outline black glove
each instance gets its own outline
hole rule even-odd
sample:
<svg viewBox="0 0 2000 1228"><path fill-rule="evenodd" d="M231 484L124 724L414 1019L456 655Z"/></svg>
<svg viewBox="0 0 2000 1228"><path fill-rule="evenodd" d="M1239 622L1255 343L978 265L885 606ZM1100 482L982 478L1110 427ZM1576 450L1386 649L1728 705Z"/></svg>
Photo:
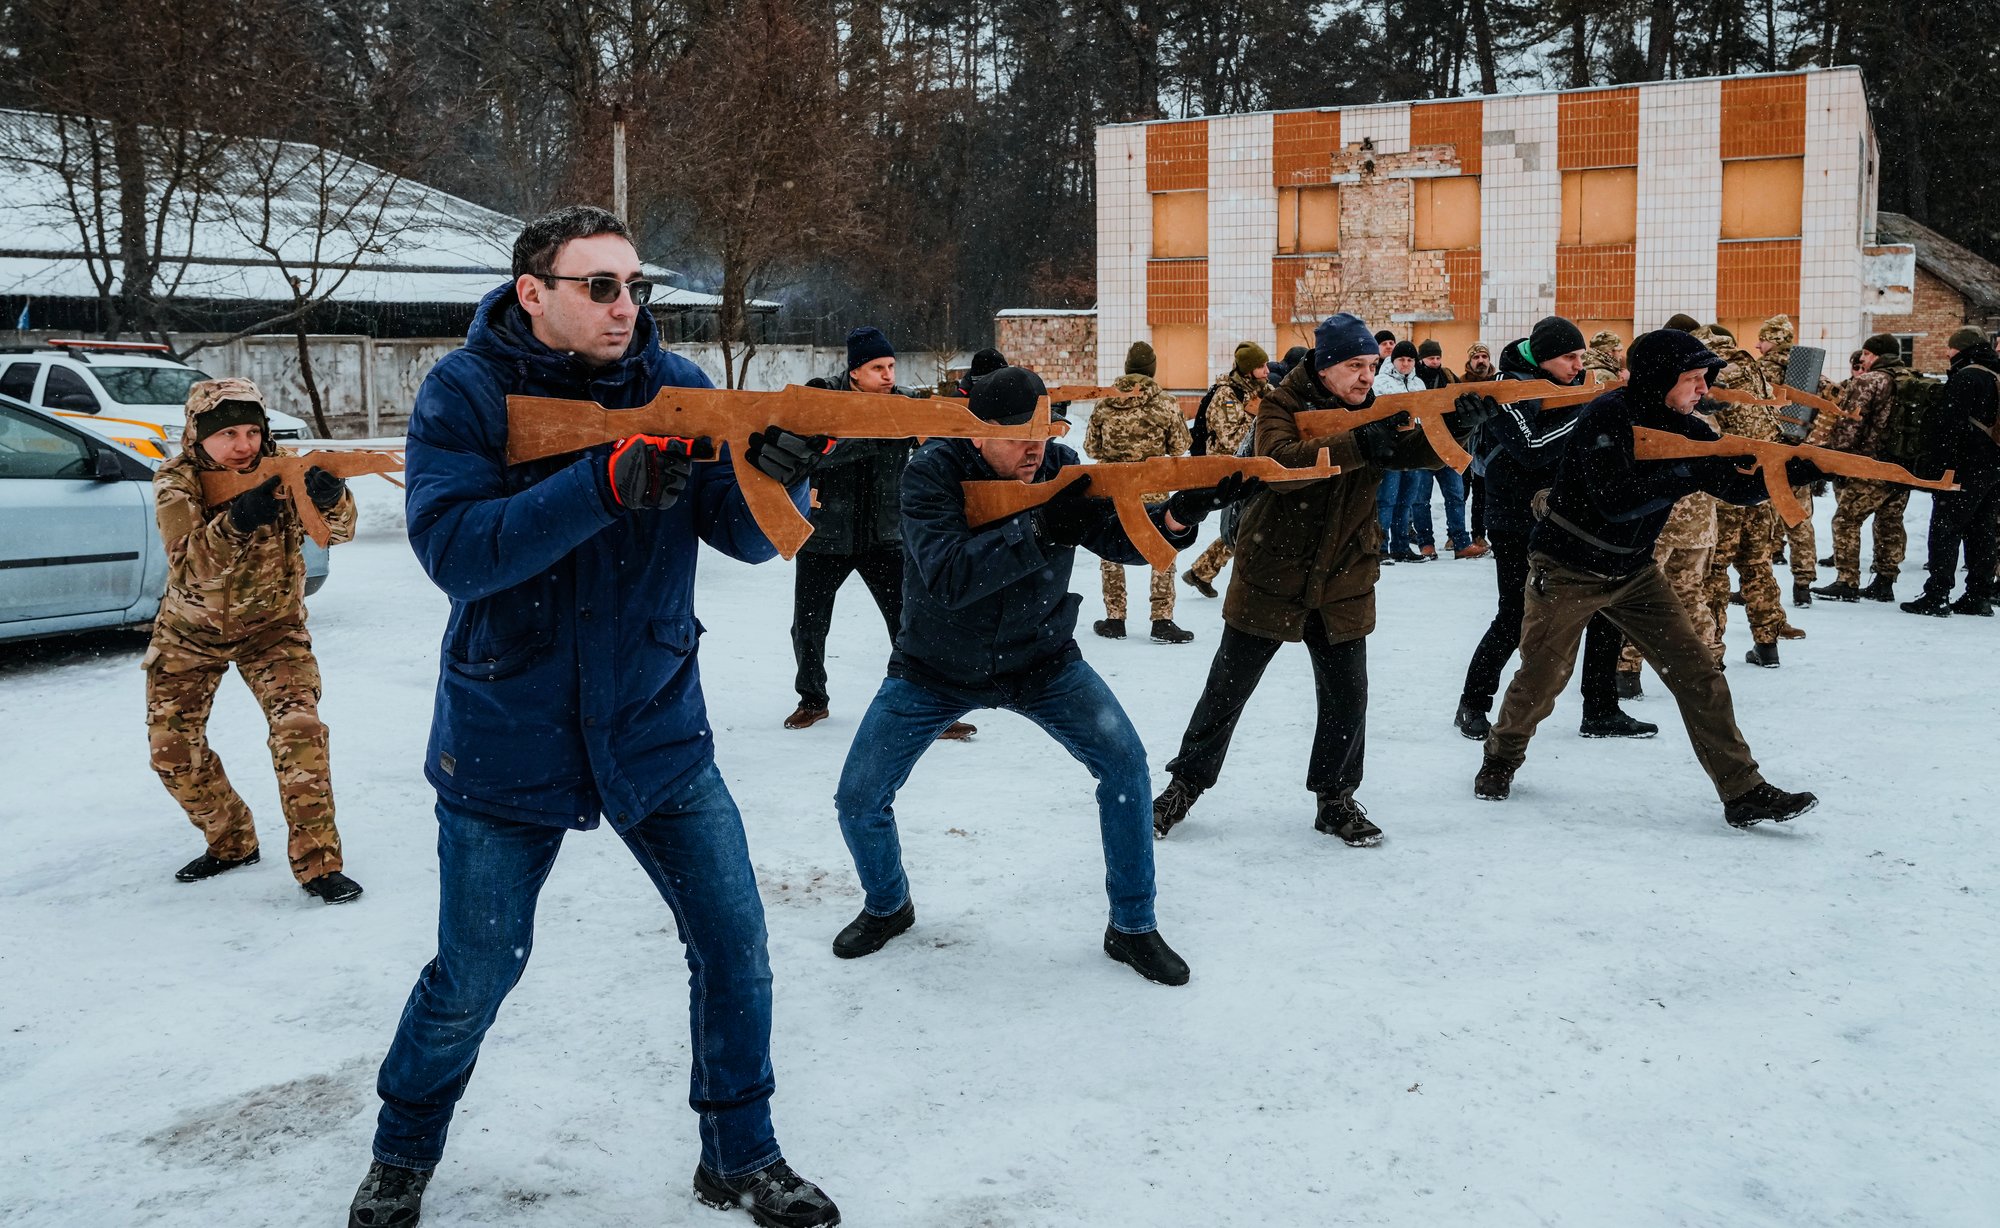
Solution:
<svg viewBox="0 0 2000 1228"><path fill-rule="evenodd" d="M304 476L304 483L308 496L315 507L323 513L331 511L346 491L346 484L343 479L314 465L308 468Z"/></svg>
<svg viewBox="0 0 2000 1228"><path fill-rule="evenodd" d="M1456 399L1453 410L1443 416L1444 425L1454 438L1461 441L1467 438L1488 420L1500 412L1500 404L1492 397L1479 394L1466 393Z"/></svg>
<svg viewBox="0 0 2000 1228"><path fill-rule="evenodd" d="M1033 521L1037 537L1046 544L1061 547L1074 547L1080 545L1091 530L1104 521L1106 499L1089 497L1090 476L1086 474L1057 492L1048 502L1033 511Z"/></svg>
<svg viewBox="0 0 2000 1228"><path fill-rule="evenodd" d="M824 455L831 450L832 441L825 435L801 436L775 425L749 436L747 459L751 465L788 488L808 478Z"/></svg>
<svg viewBox="0 0 2000 1228"><path fill-rule="evenodd" d="M677 437L635 435L619 441L609 456L608 473L614 500L619 506L629 509L663 510L672 507L684 492L697 452L710 456L714 449L707 439L693 440Z"/></svg>
<svg viewBox="0 0 2000 1228"><path fill-rule="evenodd" d="M1823 479L1826 475L1810 459L1803 457L1792 457L1785 462L1785 473L1788 484L1794 487L1810 485Z"/></svg>
<svg viewBox="0 0 2000 1228"><path fill-rule="evenodd" d="M1353 439L1365 462L1378 467L1388 467L1396 452L1398 444L1397 435L1413 421L1407 412L1400 412L1392 417L1356 428L1352 433Z"/></svg>
<svg viewBox="0 0 2000 1228"><path fill-rule="evenodd" d="M1233 473L1226 476L1213 488L1183 490L1175 492L1167 500L1167 514L1182 525L1191 527L1199 523L1211 512L1246 499L1263 488L1264 483L1260 478Z"/></svg>
<svg viewBox="0 0 2000 1228"><path fill-rule="evenodd" d="M279 515L280 505L279 495L280 477L274 476L263 483L234 497L228 506L232 525L240 532L248 533L275 522Z"/></svg>

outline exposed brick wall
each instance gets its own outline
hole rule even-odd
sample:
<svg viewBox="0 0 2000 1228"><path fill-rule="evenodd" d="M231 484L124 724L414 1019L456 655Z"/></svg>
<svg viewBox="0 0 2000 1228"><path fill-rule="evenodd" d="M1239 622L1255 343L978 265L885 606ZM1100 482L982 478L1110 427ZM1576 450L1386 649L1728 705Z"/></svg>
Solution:
<svg viewBox="0 0 2000 1228"><path fill-rule="evenodd" d="M1012 364L1034 370L1048 385L1096 383L1097 323L1095 314L1002 315L995 320L996 346Z"/></svg>
<svg viewBox="0 0 2000 1228"><path fill-rule="evenodd" d="M1341 185L1339 252L1323 256L1281 257L1273 261L1273 315L1278 324L1320 319L1334 311L1350 311L1377 327L1389 326L1395 314L1444 319L1452 317L1452 281L1447 272L1447 255L1441 251L1413 251L1413 176L1456 170L1456 153L1451 146L1424 146L1406 153L1380 153L1356 144L1332 155L1332 179Z"/></svg>
<svg viewBox="0 0 2000 1228"><path fill-rule="evenodd" d="M1916 275L1912 311L1909 315L1875 316L1874 330L1902 334L1917 334L1913 346L1914 364L1919 371L1940 372L1946 369L1945 343L1951 334L1967 322L1964 300L1960 294L1934 275L1919 266Z"/></svg>

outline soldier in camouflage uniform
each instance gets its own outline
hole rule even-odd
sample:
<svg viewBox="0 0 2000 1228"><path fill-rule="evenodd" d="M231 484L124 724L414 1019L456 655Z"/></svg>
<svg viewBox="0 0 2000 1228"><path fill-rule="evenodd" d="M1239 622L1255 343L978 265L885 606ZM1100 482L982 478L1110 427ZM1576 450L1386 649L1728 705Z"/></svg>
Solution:
<svg viewBox="0 0 2000 1228"><path fill-rule="evenodd" d="M1717 500L1705 492L1696 492L1677 501L1653 549L1654 559L1669 586L1687 614L1698 636L1719 662L1723 648L1719 626L1710 609L1708 589L1710 567L1717 540ZM1636 698L1641 694L1640 673L1643 656L1628 638L1622 647L1618 665L1618 698Z"/></svg>
<svg viewBox="0 0 2000 1228"><path fill-rule="evenodd" d="M1799 638L1803 633L1787 627L1771 563L1775 514L1766 502L1750 506L1724 505L1717 506L1717 536L1708 576L1708 603L1718 644L1726 627L1731 591L1728 568L1735 566L1755 644L1745 659L1753 665L1778 667L1777 638ZM1735 346L1733 337L1712 325L1693 334L1729 363L1715 381L1717 387L1743 390L1768 399L1772 391L1755 356ZM1775 416L1765 407L1711 401L1716 427L1724 433L1761 441L1776 441L1779 437Z"/></svg>
<svg viewBox="0 0 2000 1228"><path fill-rule="evenodd" d="M1113 384L1120 394L1100 401L1091 414L1084 438L1084 452L1094 460L1109 462L1134 462L1158 457L1188 455L1192 445L1191 433L1180 403L1154 380L1158 362L1150 344L1136 341L1127 353L1126 372ZM1174 601L1173 572L1168 569L1152 571L1150 588L1151 638L1162 643L1187 643L1195 637L1172 622ZM1092 624L1096 633L1107 638L1125 637L1126 597L1124 567L1120 563L1100 562L1107 617ZM1145 496L1148 505L1166 501L1164 493Z"/></svg>
<svg viewBox="0 0 2000 1228"><path fill-rule="evenodd" d="M171 571L143 664L147 680L147 719L152 767L208 843L206 852L176 873L180 881L196 881L260 859L252 812L228 782L221 760L209 746L204 732L217 687L232 661L264 711L289 837L288 852L295 879L327 904L353 899L362 889L345 875L331 792L327 729L316 712L322 682L305 625L302 519L280 492L277 476L213 509L206 506L200 479L204 470L253 470L263 456L283 455L269 437L263 396L252 382L234 378L199 382L190 389L181 451L154 475L157 516ZM305 484L338 544L353 537L356 509L342 479L313 467Z"/></svg>
<svg viewBox="0 0 2000 1228"><path fill-rule="evenodd" d="M1599 385L1617 381L1624 378L1624 367L1622 355L1622 340L1615 333L1605 330L1594 335L1583 353L1583 368L1592 374L1592 382Z"/></svg>
<svg viewBox="0 0 2000 1228"><path fill-rule="evenodd" d="M1903 520L1911 489L1897 484L1849 478L1837 490L1837 509L1833 520L1835 583L1811 590L1818 596L1851 603L1865 597L1886 602L1894 599L1893 585L1908 546ZM1843 386L1841 404L1846 414L1833 428L1829 447L1879 459L1899 384L1918 377L1901 359L1899 342L1889 334L1875 334L1863 342L1865 368ZM1873 581L1864 589L1859 587L1861 526L1872 515L1874 519Z"/></svg>
<svg viewBox="0 0 2000 1228"><path fill-rule="evenodd" d="M1811 585L1817 577L1817 548L1813 517L1812 486L1794 487L1793 494L1805 509L1806 516L1798 525L1787 527L1777 518L1776 530L1787 551L1786 558L1792 581L1793 606L1811 605ZM1765 320L1760 327L1756 347L1766 381L1774 392L1784 384L1795 338L1794 326L1787 316L1780 314ZM1805 442L1823 447L1830 437L1835 420L1831 415L1818 414ZM1822 378L1819 395L1827 395L1833 390Z"/></svg>
<svg viewBox="0 0 2000 1228"><path fill-rule="evenodd" d="M1237 451L1255 419L1261 397L1268 386L1268 354L1254 342L1242 342L1236 349L1232 369L1212 386L1205 414L1208 433L1207 454L1230 456ZM1218 596L1212 582L1233 555L1231 547L1219 538L1210 544L1181 579L1211 599Z"/></svg>

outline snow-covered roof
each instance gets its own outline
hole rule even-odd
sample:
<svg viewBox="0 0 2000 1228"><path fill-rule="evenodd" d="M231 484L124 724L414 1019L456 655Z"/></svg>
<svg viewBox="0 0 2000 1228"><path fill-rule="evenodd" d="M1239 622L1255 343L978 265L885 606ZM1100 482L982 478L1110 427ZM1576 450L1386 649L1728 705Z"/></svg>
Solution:
<svg viewBox="0 0 2000 1228"><path fill-rule="evenodd" d="M210 193L176 196L162 233L160 289L180 298L286 302L292 294L277 260L262 247L274 248L294 272L309 279L317 267L322 289L338 280L334 301L428 303L474 302L510 276L512 242L523 226L520 220L320 147L295 142L241 141L227 145ZM96 298L97 292L57 151L65 129L73 145L88 122L0 108L0 296ZM659 283L652 303L671 309L714 308L720 297L668 285L675 271L649 262L643 270ZM90 248L116 247L115 233L107 241L93 237ZM775 308L779 304L757 300L752 307ZM115 200L115 181L104 193Z"/></svg>

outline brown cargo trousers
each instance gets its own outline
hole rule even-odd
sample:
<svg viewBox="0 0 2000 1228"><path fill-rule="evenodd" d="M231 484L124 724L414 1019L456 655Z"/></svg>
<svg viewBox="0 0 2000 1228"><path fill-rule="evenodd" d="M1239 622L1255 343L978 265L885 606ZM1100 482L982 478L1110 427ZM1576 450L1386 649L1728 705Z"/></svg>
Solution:
<svg viewBox="0 0 2000 1228"><path fill-rule="evenodd" d="M1107 618L1122 620L1127 616L1127 596L1124 565L1099 560ZM1174 573L1170 570L1150 570L1149 596L1150 616L1153 621L1171 619L1175 604Z"/></svg>
<svg viewBox="0 0 2000 1228"><path fill-rule="evenodd" d="M255 635L221 656L157 642L145 656L147 719L152 767L193 824L204 833L209 853L222 860L241 859L259 846L251 810L229 782L220 759L207 743L206 727L218 687L232 660L265 714L270 729L268 744L277 774L281 803L289 831L288 853L294 877L301 883L344 867L330 784L329 733L316 712L322 681L305 628L290 625Z"/></svg>
<svg viewBox="0 0 2000 1228"><path fill-rule="evenodd" d="M1676 699L1698 760L1726 802L1764 781L1735 721L1731 698L1719 663L1653 562L1628 577L1607 577L1567 567L1539 551L1531 555L1519 652L1521 664L1509 685L1485 747L1485 755L1518 766L1539 723L1551 713L1572 672L1586 623L1600 611L1638 647Z"/></svg>
<svg viewBox="0 0 2000 1228"><path fill-rule="evenodd" d="M1655 546L1655 563L1706 645L1719 658L1724 648L1718 628L1708 606L1708 580L1713 546L1685 547ZM1622 647L1618 667L1621 672L1636 672L1641 668L1643 657L1636 645L1627 637Z"/></svg>

